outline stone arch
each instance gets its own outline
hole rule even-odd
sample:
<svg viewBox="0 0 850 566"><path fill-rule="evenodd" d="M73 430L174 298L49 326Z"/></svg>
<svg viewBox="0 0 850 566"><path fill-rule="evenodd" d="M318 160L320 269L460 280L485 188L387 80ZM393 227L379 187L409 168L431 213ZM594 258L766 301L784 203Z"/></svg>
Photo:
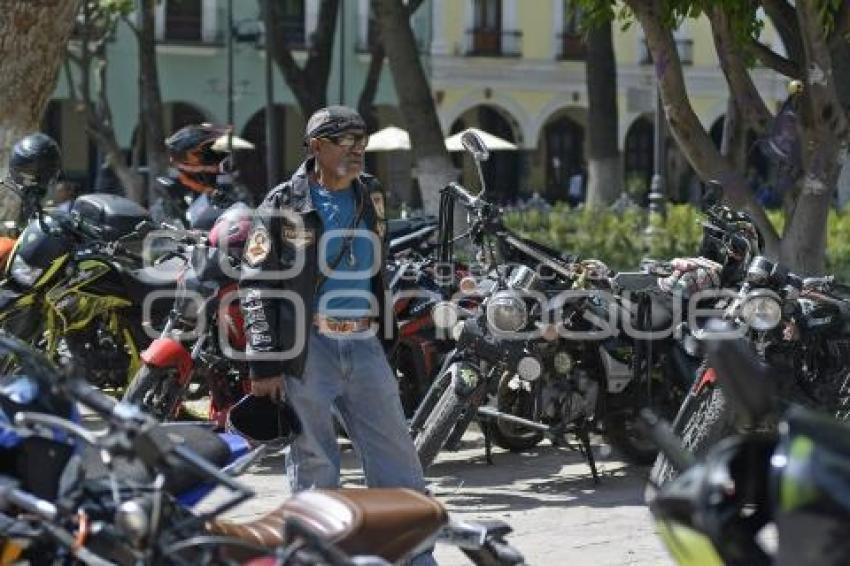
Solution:
<svg viewBox="0 0 850 566"><path fill-rule="evenodd" d="M623 143L623 157L624 177L626 188L633 197L641 196L648 192L653 173L654 141L654 125L652 113L645 113L636 116L628 126Z"/></svg>
<svg viewBox="0 0 850 566"><path fill-rule="evenodd" d="M492 151L488 162L483 168L484 178L491 198L500 202L511 202L519 197L519 184L523 162L519 151ZM516 120L502 108L485 102L471 107L457 117L449 127L449 134L452 135L471 127L478 128L519 146ZM477 173L470 159L465 158L463 152L455 152L452 158L454 164L462 173L464 182L477 186L478 182Z"/></svg>
<svg viewBox="0 0 850 566"><path fill-rule="evenodd" d="M511 124L514 135L514 142L521 148L532 148L536 138L532 135L533 131L531 127L532 121L526 110L510 97L487 90L483 95L477 91L468 94L450 109L439 114L442 129L444 133L448 134L452 125L463 115L472 109L481 106L490 106L496 108Z"/></svg>
<svg viewBox="0 0 850 566"><path fill-rule="evenodd" d="M542 165L539 169L533 184L544 187L544 193L549 200L569 200L576 202L581 200L587 178L586 161L585 135L587 120L586 109L579 106L560 105L556 106L549 104L549 111L537 128L536 153L534 160Z"/></svg>

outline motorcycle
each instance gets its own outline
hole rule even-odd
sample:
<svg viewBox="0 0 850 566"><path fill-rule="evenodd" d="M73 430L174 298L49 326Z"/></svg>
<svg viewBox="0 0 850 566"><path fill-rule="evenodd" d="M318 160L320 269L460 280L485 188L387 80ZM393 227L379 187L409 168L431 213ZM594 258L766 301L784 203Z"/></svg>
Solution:
<svg viewBox="0 0 850 566"><path fill-rule="evenodd" d="M37 207L17 241L9 261L5 278L0 285L0 327L34 344L38 344L52 356L63 356L86 368L87 374L100 387L122 387L135 372L139 358L139 351L148 341L142 326L140 306L149 291L167 288L174 284L161 278L151 278L141 267L143 263L137 244L152 226L145 210L130 200L113 195L91 194L78 198L69 213L55 211L49 214ZM7 358L4 362L8 371L12 360Z"/></svg>
<svg viewBox="0 0 850 566"><path fill-rule="evenodd" d="M122 400L139 406L161 421L176 418L192 383L199 384L210 396L209 419L219 428L223 428L228 410L248 389L246 363L232 353L244 351L246 342L243 320L238 301L238 275L242 252L251 224L251 209L238 202L221 214L207 236L192 232L178 231L162 237L175 239L172 251L161 258L173 257L182 258L185 263L177 278L176 296L160 334L141 354L141 365L125 390ZM186 335L193 336L190 348L184 345Z"/></svg>
<svg viewBox="0 0 850 566"><path fill-rule="evenodd" d="M816 278L802 279L784 267L761 256L755 256L748 266L744 281L735 297L728 301L724 308L724 318L735 323L751 342L761 358L775 370L775 381L783 400L829 412L844 421L850 413L850 369L848 363L850 352L850 335L845 329L846 321L850 319L850 305L846 288L837 284L830 278ZM673 431L683 439L684 445L698 456L704 455L710 447L734 433L738 426L736 415L724 390L716 385L716 369L705 362L673 422ZM661 454L650 473L654 482L661 486L675 474L672 464ZM779 412L757 424L757 428L770 429L775 427Z"/></svg>
<svg viewBox="0 0 850 566"><path fill-rule="evenodd" d="M432 315L444 332L451 332L456 345L412 419L411 428L423 468L429 465L449 439L458 437L475 416L485 421L485 447L491 439L507 449L524 450L549 437L555 444L568 445L568 434L578 437L595 479L598 475L589 446L589 433L597 429L601 420L610 440L635 460L645 461L656 453L630 426L641 406L653 403L652 391L660 392L659 397L675 394L675 387L651 386L664 375L650 370L655 363L632 343L629 358L619 362L608 352L622 349L616 342L594 339L571 339L569 333L591 332L584 315L593 303L607 311L608 307L600 297L614 286L634 288L641 277L612 277L606 265L594 260L577 261L512 233L500 224L498 210L480 195L472 197L462 186L452 183L443 190L440 259L443 265L451 265L453 203L457 200L467 208L470 221L469 232L480 260L485 260L484 288L465 285L482 297L483 312L473 313L463 325L457 322L459 308L451 303ZM478 166L487 156L486 146L472 134L463 139ZM647 331L657 328L648 307L627 317L647 319ZM494 392L498 405L494 408L483 405ZM666 351L659 347L656 360L666 359ZM674 410L677 402L663 402ZM626 304L612 297L620 308ZM690 377L689 370L679 372Z"/></svg>
<svg viewBox="0 0 850 566"><path fill-rule="evenodd" d="M220 469L221 439L204 427L182 424L160 424L131 405L116 402L70 372L57 370L48 360L19 341L0 334L0 349L13 351L21 361L26 373L11 377L0 398L12 401L14 427L9 426L6 407L0 413L0 438L18 453L18 461L49 453L63 455L54 462L45 484L61 496L58 505L26 475L0 476L0 524L16 538L2 539L4 556L50 559L67 553L89 564L160 564L211 563L258 558L267 563L316 564L316 555L326 557L329 564L352 564L350 557L364 556L374 564L400 561L429 547L435 539L459 546L477 564L521 564L522 556L503 540L510 528L501 523L483 524L450 521L444 508L432 498L404 489L313 490L294 496L273 512L250 523L234 523L218 515L249 498L253 493L231 478L248 467L262 453L263 445ZM75 451L69 440L94 448L91 452L106 471L102 478L97 470L67 478L68 455ZM71 399L84 405L108 422L108 433L97 436L74 421ZM200 514L189 509L216 484L229 488L231 496L214 509ZM51 450L25 450L34 438L43 441ZM56 486L61 472L66 475L61 492ZM134 474L133 464L140 465L141 475ZM23 410L28 408L43 409L46 413Z"/></svg>
<svg viewBox="0 0 850 566"><path fill-rule="evenodd" d="M849 534L850 514L847 467L850 460L847 425L806 408L795 406L786 411L775 431L740 433L723 439L698 459L681 445L667 427L649 417L650 427L663 452L679 471L678 477L662 486L650 505L661 538L678 564L845 564L850 558ZM776 415L784 404L777 396L776 370L766 363L747 339L712 339L712 333L728 333L735 328L728 323L711 325L703 341L718 384L741 419L752 429ZM763 537L762 533L770 524L775 527L775 537Z"/></svg>

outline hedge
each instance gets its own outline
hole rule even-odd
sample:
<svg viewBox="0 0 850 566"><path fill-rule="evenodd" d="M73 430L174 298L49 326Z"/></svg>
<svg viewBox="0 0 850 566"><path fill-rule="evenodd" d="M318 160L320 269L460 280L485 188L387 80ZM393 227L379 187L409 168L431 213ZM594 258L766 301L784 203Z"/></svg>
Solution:
<svg viewBox="0 0 850 566"><path fill-rule="evenodd" d="M689 256L697 251L702 232L699 222L701 215L698 209L688 205L668 205L666 221L653 220L653 225L661 229L657 236L647 235L648 213L643 209L631 207L619 212L603 209L571 209L568 204L560 203L548 210L531 209L507 211L504 217L506 225L523 235L581 257L600 259L615 270L636 269L642 257L667 258ZM843 281L850 281L850 210L831 211L828 220L827 271ZM781 211L771 211L768 216L780 232L784 224L784 218Z"/></svg>

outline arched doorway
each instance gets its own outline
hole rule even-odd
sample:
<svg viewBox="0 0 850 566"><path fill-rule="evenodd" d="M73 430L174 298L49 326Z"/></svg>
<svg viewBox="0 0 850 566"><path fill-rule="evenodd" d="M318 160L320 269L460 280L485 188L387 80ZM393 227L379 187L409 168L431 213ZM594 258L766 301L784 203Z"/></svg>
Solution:
<svg viewBox="0 0 850 566"><path fill-rule="evenodd" d="M584 128L570 116L563 115L548 122L544 128L546 175L546 196L550 201L567 200L570 181L574 175L582 174L586 183L586 172L584 156Z"/></svg>
<svg viewBox="0 0 850 566"><path fill-rule="evenodd" d="M637 200L641 201L644 195L648 193L653 173L654 136L654 125L648 116L640 116L632 123L627 132L624 144L624 158L625 186L630 195Z"/></svg>
<svg viewBox="0 0 850 566"><path fill-rule="evenodd" d="M519 198L519 187L520 159L519 151L492 151L488 163L483 168L484 177L490 199L497 202L506 203L512 202ZM500 108L488 105L479 105L464 112L452 125L450 129L450 135L471 127L475 127L512 143L517 143L518 137L515 133L518 129L516 122L510 114ZM453 162L462 167L470 161L460 154L460 163L457 157L453 157ZM468 170L464 169L464 179L469 180ZM475 181L477 186L477 177L472 177Z"/></svg>

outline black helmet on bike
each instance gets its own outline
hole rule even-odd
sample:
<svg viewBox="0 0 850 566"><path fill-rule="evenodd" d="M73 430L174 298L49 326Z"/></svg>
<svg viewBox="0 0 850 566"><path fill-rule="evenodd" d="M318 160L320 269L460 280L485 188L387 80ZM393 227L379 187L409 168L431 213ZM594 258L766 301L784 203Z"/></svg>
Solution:
<svg viewBox="0 0 850 566"><path fill-rule="evenodd" d="M41 133L35 133L26 136L17 142L13 147L9 162L9 174L13 182L25 193L38 198L45 196L49 187L58 179L61 169L61 154L58 144L48 135Z"/></svg>
<svg viewBox="0 0 850 566"><path fill-rule="evenodd" d="M167 138L165 144L171 163L177 170L191 178L195 179L208 186L213 184L217 175L226 171L229 153L226 144L219 141L229 133L232 128L206 123L185 126ZM189 183L187 188L202 192L201 188Z"/></svg>

